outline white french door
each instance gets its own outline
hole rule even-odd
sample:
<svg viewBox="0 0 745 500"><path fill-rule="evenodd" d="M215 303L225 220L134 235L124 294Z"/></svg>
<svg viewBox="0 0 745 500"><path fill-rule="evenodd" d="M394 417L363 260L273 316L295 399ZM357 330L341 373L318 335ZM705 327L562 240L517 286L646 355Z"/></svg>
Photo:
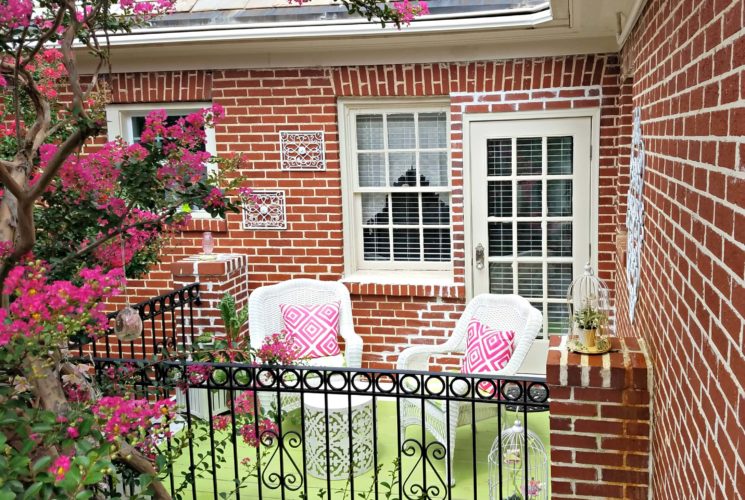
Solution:
<svg viewBox="0 0 745 500"><path fill-rule="evenodd" d="M573 278L581 273L584 265L591 258L592 214L591 196L594 191L591 173L591 117L572 118L475 121L470 123L470 169L471 259L467 259L470 264L473 293L516 293L526 298L544 314L544 334L565 333L567 323L566 292Z"/></svg>

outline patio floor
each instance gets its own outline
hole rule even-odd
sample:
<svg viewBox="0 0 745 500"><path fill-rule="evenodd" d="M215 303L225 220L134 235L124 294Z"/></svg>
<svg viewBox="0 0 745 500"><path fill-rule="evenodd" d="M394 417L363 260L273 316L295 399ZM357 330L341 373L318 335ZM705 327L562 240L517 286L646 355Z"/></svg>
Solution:
<svg viewBox="0 0 745 500"><path fill-rule="evenodd" d="M477 498L488 498L488 472L487 457L497 432L497 418L492 418L477 423L476 456L476 492L474 492L471 431L469 425L459 428L456 440L454 475L456 483L452 490L452 499L463 500L473 500ZM391 401L378 401L378 464L383 465L377 484L389 480L388 473L393 467L397 446L395 435L396 405ZM197 499L226 498L237 498L234 489L233 446L228 442L223 452L227 460L218 470L214 481L211 475L196 479ZM528 414L528 428L537 434L549 453L549 412ZM354 478L355 498L374 499L373 481L374 475L372 470ZM262 499L303 499L303 485L296 491L285 490L284 497L279 489L262 488ZM420 466L413 470L418 459L414 457L402 460L402 476L404 480L414 470L408 483L421 483L422 474ZM322 494L327 488L327 481L308 476L308 499L329 498ZM444 498L442 485L435 477L435 472L446 481L444 463L437 463L435 469L427 469L427 484L440 486L440 493L433 498ZM292 462L297 463L302 477L302 446L284 455L285 471L291 470ZM240 490L240 498L251 499L259 498L256 477L249 479ZM175 485L179 484L189 464L189 453L185 453L174 466ZM352 498L349 490L344 492L347 481L331 481L332 499ZM238 463L247 456L255 463L257 450L239 440L237 455ZM279 472L279 459L269 454L261 460L269 465L261 474ZM210 453L210 440L195 444L194 456ZM284 420L283 431L300 431L300 424L292 417ZM421 428L413 425L407 432L407 437L420 439ZM513 413L503 413L503 423L513 421ZM182 498L193 498L190 486ZM384 498L385 488L381 487L378 498ZM360 497L360 492L370 492L368 496ZM216 433L216 440L227 435ZM239 466L239 475L247 469ZM511 493L504 489L505 498ZM393 497L398 497L397 487ZM218 491L214 493L214 482Z"/></svg>

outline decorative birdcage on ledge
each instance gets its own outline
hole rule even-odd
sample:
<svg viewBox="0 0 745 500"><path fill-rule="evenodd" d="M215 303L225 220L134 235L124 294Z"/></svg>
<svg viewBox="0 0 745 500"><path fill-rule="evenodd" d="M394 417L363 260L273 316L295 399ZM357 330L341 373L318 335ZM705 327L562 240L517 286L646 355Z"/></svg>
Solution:
<svg viewBox="0 0 745 500"><path fill-rule="evenodd" d="M587 262L583 275L575 279L568 288L567 301L569 323L568 327L569 333L567 348L571 351L587 354L601 354L609 351L611 346L610 338L613 334L612 328L609 321L611 313L608 287L605 282L596 276L591 265Z"/></svg>
<svg viewBox="0 0 745 500"><path fill-rule="evenodd" d="M542 442L534 432L524 428L520 420L516 420L512 426L503 430L493 444L487 460L489 469L489 500L496 500L501 498L507 500L548 500L548 459L545 447Z"/></svg>

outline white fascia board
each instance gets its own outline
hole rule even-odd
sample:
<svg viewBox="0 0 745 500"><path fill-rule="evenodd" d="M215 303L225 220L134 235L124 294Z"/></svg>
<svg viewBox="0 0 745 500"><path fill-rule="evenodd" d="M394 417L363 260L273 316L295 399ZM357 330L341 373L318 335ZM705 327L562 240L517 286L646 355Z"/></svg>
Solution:
<svg viewBox="0 0 745 500"><path fill-rule="evenodd" d="M533 57L544 57L617 52L615 34L585 34L581 37L574 33L552 31L553 35L543 34L541 30L532 30L497 39L488 36L476 41L471 38L437 36L413 37L410 44L372 42L360 43L356 40L342 40L335 43L297 42L282 44L235 43L166 45L148 50L138 47L121 47L112 49L112 71L116 73L150 71L289 68L302 67L460 62ZM81 71L92 71L95 66L87 54L79 53Z"/></svg>

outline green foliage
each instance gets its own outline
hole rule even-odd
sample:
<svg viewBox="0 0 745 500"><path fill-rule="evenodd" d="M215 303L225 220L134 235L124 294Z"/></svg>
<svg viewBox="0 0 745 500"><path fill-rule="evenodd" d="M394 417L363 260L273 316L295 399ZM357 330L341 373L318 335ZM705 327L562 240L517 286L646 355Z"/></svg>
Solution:
<svg viewBox="0 0 745 500"><path fill-rule="evenodd" d="M596 329L603 325L607 322L607 315L591 305L586 305L574 313L574 321L580 329L590 330Z"/></svg>

